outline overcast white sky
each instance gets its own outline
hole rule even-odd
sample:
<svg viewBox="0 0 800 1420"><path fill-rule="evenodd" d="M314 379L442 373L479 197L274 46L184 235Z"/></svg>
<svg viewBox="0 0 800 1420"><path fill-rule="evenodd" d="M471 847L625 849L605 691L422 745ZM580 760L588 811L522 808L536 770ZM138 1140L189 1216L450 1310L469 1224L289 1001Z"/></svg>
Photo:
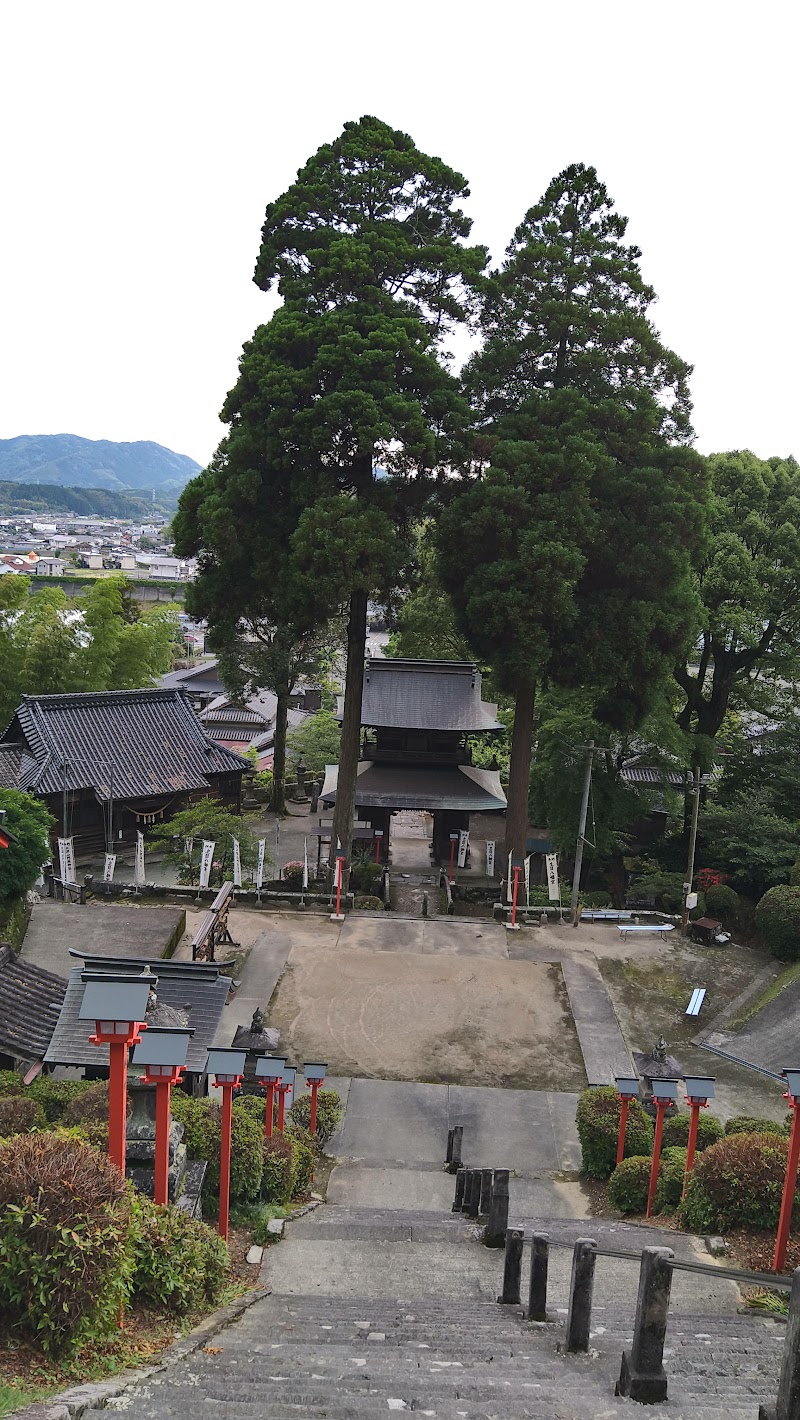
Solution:
<svg viewBox="0 0 800 1420"><path fill-rule="evenodd" d="M278 5L268 0L25 0L0 4L0 115L3 213L0 229L0 435L64 432L118 440L152 439L205 463L224 431L217 413L235 377L240 348L274 306L251 282L265 203L285 189L304 160L350 118L376 113L469 177L474 234L498 260L515 225L557 171L573 160L595 165L643 252L642 271L660 295L653 316L665 340L694 365L695 426L701 451L748 446L760 455L800 453L798 433L798 8L795 3L718 0L492 0L409 0L393 4L364 0Z"/></svg>

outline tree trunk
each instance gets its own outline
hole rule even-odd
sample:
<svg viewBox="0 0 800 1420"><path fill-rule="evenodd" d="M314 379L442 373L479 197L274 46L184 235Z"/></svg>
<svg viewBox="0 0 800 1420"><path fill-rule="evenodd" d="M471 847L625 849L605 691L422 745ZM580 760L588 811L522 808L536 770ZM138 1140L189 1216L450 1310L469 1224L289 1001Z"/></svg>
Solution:
<svg viewBox="0 0 800 1420"><path fill-rule="evenodd" d="M275 690L277 699L273 755L273 780L270 807L277 815L284 815L286 811L285 791L286 769L286 743L289 688L286 684Z"/></svg>
<svg viewBox="0 0 800 1420"><path fill-rule="evenodd" d="M367 594L363 591L356 591L351 596L347 635L347 656L345 693L336 799L333 821L331 848L331 868L334 864L338 838L346 855L346 865L350 864L357 773L360 751L360 737L367 620Z"/></svg>
<svg viewBox="0 0 800 1420"><path fill-rule="evenodd" d="M514 722L512 738L506 818L505 861L503 867L503 876L507 871L508 853L524 856L527 845L528 811L536 685L534 681L519 684L516 695Z"/></svg>

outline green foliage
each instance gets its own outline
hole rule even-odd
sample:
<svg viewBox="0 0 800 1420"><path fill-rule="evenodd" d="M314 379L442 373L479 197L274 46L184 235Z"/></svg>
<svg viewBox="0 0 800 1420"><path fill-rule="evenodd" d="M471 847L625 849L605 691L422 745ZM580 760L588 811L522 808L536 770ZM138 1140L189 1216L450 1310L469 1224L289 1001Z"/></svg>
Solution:
<svg viewBox="0 0 800 1420"><path fill-rule="evenodd" d="M702 852L713 853L715 862L731 875L740 892L759 897L770 888L787 881L800 849L800 821L781 816L775 812L768 784L761 784L726 795L725 800L709 803L701 813L698 831L698 840Z"/></svg>
<svg viewBox="0 0 800 1420"><path fill-rule="evenodd" d="M664 1146L681 1146L685 1148L687 1144L691 1117L690 1112L682 1111L664 1120L662 1138ZM719 1118L702 1109L698 1116L698 1124L696 1146L698 1152L706 1149L723 1137L726 1131Z"/></svg>
<svg viewBox="0 0 800 1420"><path fill-rule="evenodd" d="M625 1158L614 1169L609 1180L609 1200L614 1207L623 1212L642 1213L646 1210L651 1162L651 1158L643 1155L634 1155Z"/></svg>
<svg viewBox="0 0 800 1420"><path fill-rule="evenodd" d="M12 836L8 849L0 849L0 903L23 895L32 887L40 873L41 865L51 857L49 833L54 821L44 803L19 790L0 788L0 808L6 811L4 825ZM0 578L0 582L17 579L7 576Z"/></svg>
<svg viewBox="0 0 800 1420"><path fill-rule="evenodd" d="M289 1140L293 1151L293 1197L301 1197L307 1194L311 1188L317 1156L312 1135L295 1121L287 1126L284 1137Z"/></svg>
<svg viewBox="0 0 800 1420"><path fill-rule="evenodd" d="M775 1228L778 1222L788 1150L788 1140L771 1133L736 1133L728 1135L698 1156L691 1174L683 1207L683 1221L693 1231L724 1230L731 1228ZM800 1203L795 1204L795 1218Z"/></svg>
<svg viewBox="0 0 800 1420"><path fill-rule="evenodd" d="M231 1210L231 1222L233 1226L245 1228L249 1231L254 1244L264 1246L275 1241L274 1235L269 1232L268 1225L274 1218L285 1218L289 1210L283 1206L260 1202L253 1204L240 1204Z"/></svg>
<svg viewBox="0 0 800 1420"><path fill-rule="evenodd" d="M123 1177L108 1159L83 1142L51 1132L18 1136L0 1145L0 1304L14 1315L46 1352L63 1353L88 1340L101 1341L112 1333L119 1310L129 1296L133 1266L130 1193Z"/></svg>
<svg viewBox="0 0 800 1420"><path fill-rule="evenodd" d="M343 1113L340 1096L336 1089L323 1089L318 1090L317 1099L317 1118L316 1136L319 1144L322 1148L327 1144L341 1120ZM309 1094L302 1094L294 1102L290 1111L292 1118L304 1131L310 1127L311 1099Z"/></svg>
<svg viewBox="0 0 800 1420"><path fill-rule="evenodd" d="M800 959L800 889L783 885L770 888L757 904L755 915L756 930L761 940L776 958L789 961Z"/></svg>
<svg viewBox="0 0 800 1420"><path fill-rule="evenodd" d="M94 1087L92 1082L83 1080L67 1080L55 1079L49 1076L41 1076L27 1088L28 1093L42 1106L48 1124L60 1123L72 1101ZM0 1083L0 1095L5 1093Z"/></svg>
<svg viewBox="0 0 800 1420"><path fill-rule="evenodd" d="M7 1138L15 1135L45 1128L47 1121L41 1105L34 1099L22 1096L11 1095L0 1099L0 1138Z"/></svg>
<svg viewBox="0 0 800 1420"><path fill-rule="evenodd" d="M350 890L355 893L359 893L376 896L383 880L383 866L366 856L356 856L353 861L350 874Z"/></svg>
<svg viewBox="0 0 800 1420"><path fill-rule="evenodd" d="M215 1301L226 1283L229 1269L228 1249L224 1241L208 1226L171 1205L158 1207L141 1194L135 1201L135 1269L133 1277L133 1291L155 1307L181 1315Z"/></svg>
<svg viewBox="0 0 800 1420"><path fill-rule="evenodd" d="M655 1212L670 1211L677 1209L681 1201L685 1174L687 1151L685 1147L673 1146L663 1148L659 1164L659 1170L655 1201Z"/></svg>
<svg viewBox="0 0 800 1420"><path fill-rule="evenodd" d="M178 866L181 880L192 883L198 880L203 839L215 842L214 863L210 878L210 886L218 886L233 875L233 838L239 839L243 879L248 869L254 874L258 851L257 839L252 826L252 820L228 811L216 799L206 798L176 814L171 819L152 830L151 835L154 844L163 848L165 858ZM192 844L187 853L187 842ZM264 862L270 862L268 853Z"/></svg>
<svg viewBox="0 0 800 1420"><path fill-rule="evenodd" d="M356 895L354 899L354 908L358 911L368 911L372 912L385 910L385 906L381 898L374 895Z"/></svg>
<svg viewBox="0 0 800 1420"><path fill-rule="evenodd" d="M109 1107L109 1088L107 1080L89 1084L83 1090L76 1092L66 1101L62 1115L62 1121L65 1127L80 1126L86 1124L107 1123Z"/></svg>
<svg viewBox="0 0 800 1420"><path fill-rule="evenodd" d="M725 1125L725 1136L747 1133L772 1134L787 1137L789 1132L788 1126L767 1118L741 1116L730 1118Z"/></svg>
<svg viewBox="0 0 800 1420"><path fill-rule="evenodd" d="M287 759L295 767L300 763L312 773L321 774L327 765L338 763L341 726L330 711L321 710L287 733Z"/></svg>
<svg viewBox="0 0 800 1420"><path fill-rule="evenodd" d="M21 1076L16 1070L2 1070L0 1073L0 1097L12 1095L20 1095L25 1093L26 1089Z"/></svg>
<svg viewBox="0 0 800 1420"><path fill-rule="evenodd" d="M737 920L739 898L735 890L723 883L709 886L705 894L705 902L706 910L711 916L720 920L727 926L734 926Z"/></svg>
<svg viewBox="0 0 800 1420"><path fill-rule="evenodd" d="M611 1085L585 1089L579 1097L576 1121L582 1152L582 1170L594 1178L607 1178L615 1168L621 1105L616 1089ZM629 1107L626 1129L625 1156L643 1155L653 1149L653 1125L638 1100L632 1100Z"/></svg>
<svg viewBox="0 0 800 1420"><path fill-rule="evenodd" d="M190 1158L206 1160L207 1165L204 1188L210 1196L218 1196L221 1135L221 1107L216 1100L195 1099L178 1090L172 1092L172 1115L184 1125L184 1138ZM262 1181L262 1147L263 1129L249 1107L240 1100L234 1101L232 1112L231 1173L231 1201L246 1201L258 1197Z"/></svg>
<svg viewBox="0 0 800 1420"><path fill-rule="evenodd" d="M261 1189L261 1196L264 1201L278 1205L286 1205L291 1201L295 1188L295 1151L291 1139L275 1134L270 1139L263 1138L263 1171Z"/></svg>

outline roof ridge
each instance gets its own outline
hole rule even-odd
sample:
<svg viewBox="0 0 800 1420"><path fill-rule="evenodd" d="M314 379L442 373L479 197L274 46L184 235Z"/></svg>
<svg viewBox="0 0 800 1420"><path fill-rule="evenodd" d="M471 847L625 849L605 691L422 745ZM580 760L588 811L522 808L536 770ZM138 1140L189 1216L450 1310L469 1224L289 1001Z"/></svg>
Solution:
<svg viewBox="0 0 800 1420"><path fill-rule="evenodd" d="M73 703L77 702L86 703L90 701L107 703L117 701L123 698L130 699L140 696L146 696L151 698L174 699L179 696L185 697L186 693L182 687L151 686L134 688L123 690L112 690L81 692L67 692L43 695L22 695L21 704L30 705L52 706L66 702Z"/></svg>

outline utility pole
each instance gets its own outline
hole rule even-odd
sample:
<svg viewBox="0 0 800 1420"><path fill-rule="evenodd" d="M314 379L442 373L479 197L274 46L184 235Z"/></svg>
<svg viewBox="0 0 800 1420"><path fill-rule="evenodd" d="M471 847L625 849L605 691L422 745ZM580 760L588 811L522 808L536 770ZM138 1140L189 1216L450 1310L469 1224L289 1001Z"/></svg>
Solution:
<svg viewBox="0 0 800 1420"><path fill-rule="evenodd" d="M587 746L587 754L583 789L580 812L571 898L571 915L573 927L577 926L578 920L577 914L586 823L590 790L593 761L594 741L590 740Z"/></svg>
<svg viewBox="0 0 800 1420"><path fill-rule="evenodd" d="M700 795L700 767L696 765L694 771L692 795L693 795L686 883L684 887L684 904L682 918L682 933L686 933L690 908L687 904L688 895L692 890L699 809Z"/></svg>

